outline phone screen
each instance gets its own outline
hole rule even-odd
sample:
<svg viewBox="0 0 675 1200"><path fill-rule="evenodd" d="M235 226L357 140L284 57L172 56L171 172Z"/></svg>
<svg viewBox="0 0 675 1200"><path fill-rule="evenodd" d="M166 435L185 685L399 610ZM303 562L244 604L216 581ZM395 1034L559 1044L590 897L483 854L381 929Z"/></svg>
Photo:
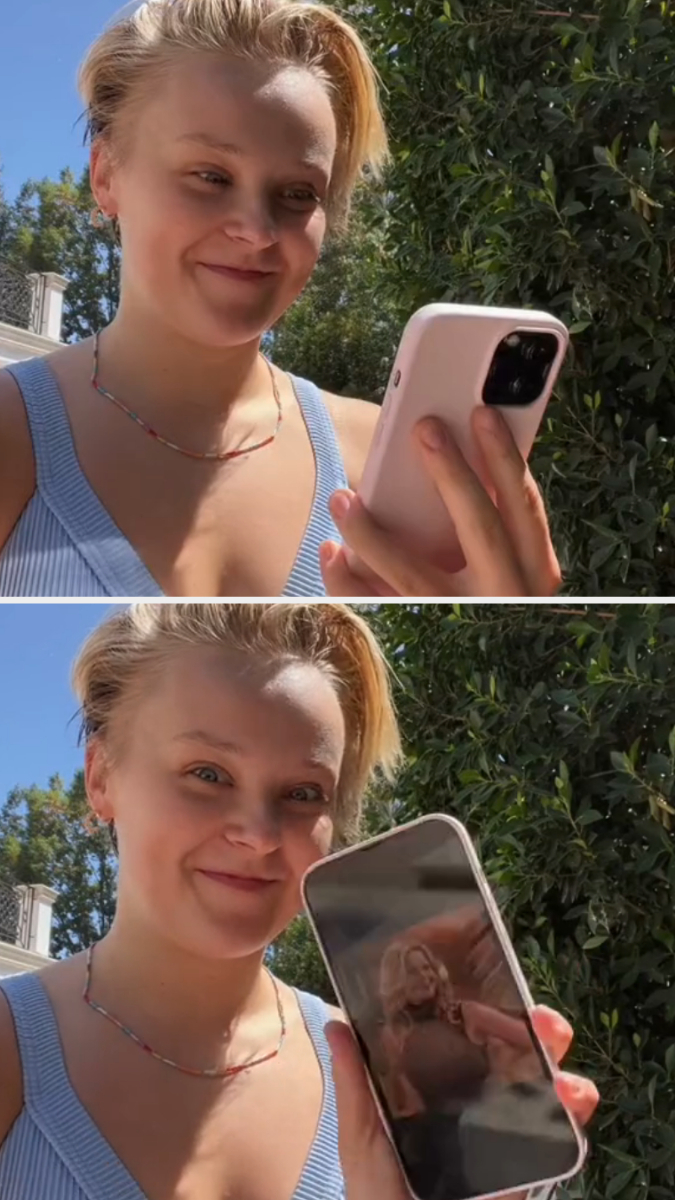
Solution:
<svg viewBox="0 0 675 1200"><path fill-rule="evenodd" d="M562 1177L578 1166L580 1150L575 1131L554 1089L550 1068L535 1038L527 1011L459 833L448 821L430 819L326 862L305 879L305 897L342 1002L347 1011L411 1189L419 1200L467 1200Z"/></svg>

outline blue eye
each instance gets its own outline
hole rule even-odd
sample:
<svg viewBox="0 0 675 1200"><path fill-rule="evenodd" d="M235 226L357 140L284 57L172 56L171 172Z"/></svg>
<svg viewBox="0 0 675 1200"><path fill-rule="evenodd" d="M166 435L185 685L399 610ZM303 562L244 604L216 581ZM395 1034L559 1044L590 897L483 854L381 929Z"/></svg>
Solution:
<svg viewBox="0 0 675 1200"><path fill-rule="evenodd" d="M304 804L323 803L327 800L325 794L320 787L312 785L299 785L290 790L288 794L288 799L295 803Z"/></svg>
<svg viewBox="0 0 675 1200"><path fill-rule="evenodd" d="M223 783L228 781L227 777L224 772L220 771L215 767L211 765L201 765L190 770L190 774L204 782L216 784Z"/></svg>
<svg viewBox="0 0 675 1200"><path fill-rule="evenodd" d="M211 171L196 172L196 177L206 183L227 184L229 180L217 172Z"/></svg>
<svg viewBox="0 0 675 1200"><path fill-rule="evenodd" d="M288 189L284 195L285 200L308 207L318 205L320 201L316 193L310 190L298 189Z"/></svg>

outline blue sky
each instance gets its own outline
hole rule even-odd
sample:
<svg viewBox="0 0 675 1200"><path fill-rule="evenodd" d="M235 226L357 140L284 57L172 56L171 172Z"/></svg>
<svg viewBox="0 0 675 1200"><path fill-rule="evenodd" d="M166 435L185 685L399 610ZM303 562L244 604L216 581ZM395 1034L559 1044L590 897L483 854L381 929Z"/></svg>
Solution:
<svg viewBox="0 0 675 1200"><path fill-rule="evenodd" d="M69 682L71 664L82 641L111 608L108 604L0 604L0 807L12 786L45 786L51 774L58 773L68 782L83 760L77 745L77 720L70 722L77 707Z"/></svg>
<svg viewBox="0 0 675 1200"><path fill-rule="evenodd" d="M0 24L0 111L3 115L0 125L0 175L7 200L12 201L22 183L29 178L57 178L61 169L69 165L78 176L88 160L88 154L82 146L83 122L74 127L82 110L76 87L77 69L88 47L109 21L124 8L134 10L138 3L126 5L120 0L2 0L2 18Z"/></svg>

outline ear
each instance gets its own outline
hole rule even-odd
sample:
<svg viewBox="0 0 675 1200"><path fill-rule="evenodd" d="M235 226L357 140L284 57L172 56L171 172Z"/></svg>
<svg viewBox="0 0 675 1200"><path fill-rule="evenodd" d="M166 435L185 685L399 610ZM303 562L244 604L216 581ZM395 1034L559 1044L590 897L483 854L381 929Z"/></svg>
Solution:
<svg viewBox="0 0 675 1200"><path fill-rule="evenodd" d="M90 174L91 188L94 198L100 209L110 217L118 216L118 206L114 188L114 175L111 148L107 140L102 137L97 137L92 145L90 155Z"/></svg>
<svg viewBox="0 0 675 1200"><path fill-rule="evenodd" d="M114 819L115 815L111 798L110 779L110 763L104 740L100 737L93 737L87 742L84 769L86 794L93 812L104 822L108 822Z"/></svg>

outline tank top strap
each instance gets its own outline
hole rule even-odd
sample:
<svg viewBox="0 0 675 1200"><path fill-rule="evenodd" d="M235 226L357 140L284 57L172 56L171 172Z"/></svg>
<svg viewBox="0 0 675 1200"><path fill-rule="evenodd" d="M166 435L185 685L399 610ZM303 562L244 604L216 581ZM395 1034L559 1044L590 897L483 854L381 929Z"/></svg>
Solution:
<svg viewBox="0 0 675 1200"><path fill-rule="evenodd" d="M311 513L293 569L285 590L286 595L316 596L325 594L319 563L319 546L326 540L341 542L342 538L331 516L328 505L330 497L335 490L347 488L348 483L336 432L329 411L318 387L310 381L290 375L298 403L301 409L314 454L316 475L315 494Z"/></svg>
<svg viewBox="0 0 675 1200"><path fill-rule="evenodd" d="M22 1066L24 1103L31 1115L35 1118L57 1106L63 1089L69 1085L62 1054L57 1025L49 999L37 976L30 972L1 979L0 985L11 1008Z"/></svg>
<svg viewBox="0 0 675 1200"><path fill-rule="evenodd" d="M22 1066L25 1107L34 1124L54 1147L88 1200L146 1200L140 1188L104 1138L75 1093L66 1069L57 1022L49 997L37 975L25 973L0 980L0 986L8 1001L13 1017Z"/></svg>
<svg viewBox="0 0 675 1200"><path fill-rule="evenodd" d="M22 394L31 436L34 453L37 487L46 497L50 496L60 480L72 478L74 472L79 470L79 464L76 457L70 425L57 379L41 356L10 365L6 368L15 380Z"/></svg>
<svg viewBox="0 0 675 1200"><path fill-rule="evenodd" d="M332 1018L327 1006L318 996L295 989L295 993L321 1068L324 1087L323 1103L316 1137L293 1200L315 1200L319 1196L324 1200L344 1200L344 1183L338 1149L338 1119L336 1097L332 1071L332 1056L325 1033L325 1025Z"/></svg>
<svg viewBox="0 0 675 1200"><path fill-rule="evenodd" d="M162 591L140 558L109 515L83 473L77 456L69 419L57 379L44 359L37 357L6 368L16 381L22 395L32 440L37 488L44 501L110 596L160 596Z"/></svg>

